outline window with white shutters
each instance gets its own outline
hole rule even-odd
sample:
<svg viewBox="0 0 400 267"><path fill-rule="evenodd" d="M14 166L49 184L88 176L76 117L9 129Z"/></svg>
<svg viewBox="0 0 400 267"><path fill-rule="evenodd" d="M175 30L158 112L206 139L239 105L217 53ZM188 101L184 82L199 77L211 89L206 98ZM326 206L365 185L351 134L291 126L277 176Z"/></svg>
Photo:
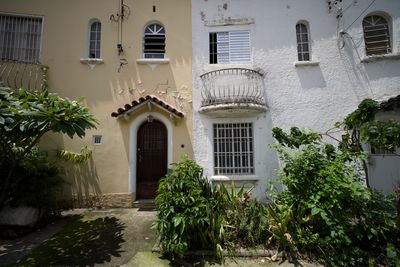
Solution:
<svg viewBox="0 0 400 267"><path fill-rule="evenodd" d="M214 173L217 175L223 174L224 175L245 175L254 174L254 150L253 127L252 123L219 123L213 125L214 162Z"/></svg>
<svg viewBox="0 0 400 267"><path fill-rule="evenodd" d="M42 25L42 17L37 17L18 15L0 14L0 54L1 60L12 60L33 63L39 62L40 56Z"/></svg>
<svg viewBox="0 0 400 267"><path fill-rule="evenodd" d="M247 63L251 61L250 33L248 30L240 30L242 31L218 32L213 32L209 34L210 64L218 64L241 63Z"/></svg>
<svg viewBox="0 0 400 267"><path fill-rule="evenodd" d="M365 45L367 55L375 55L386 54L391 53L391 43L389 30L389 26L387 20L381 16L372 15L364 18L363 22L363 26Z"/></svg>

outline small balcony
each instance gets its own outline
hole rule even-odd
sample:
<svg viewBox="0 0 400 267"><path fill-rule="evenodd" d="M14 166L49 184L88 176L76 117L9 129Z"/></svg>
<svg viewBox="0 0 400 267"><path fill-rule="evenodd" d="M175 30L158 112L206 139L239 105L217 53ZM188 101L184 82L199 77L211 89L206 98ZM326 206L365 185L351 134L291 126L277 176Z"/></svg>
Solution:
<svg viewBox="0 0 400 267"><path fill-rule="evenodd" d="M47 86L47 67L38 63L34 63L22 61L14 60L0 59L0 87L8 87L16 89L21 88L41 90Z"/></svg>
<svg viewBox="0 0 400 267"><path fill-rule="evenodd" d="M208 72L200 76L203 84L202 92L202 100L199 112L211 115L221 115L245 113L259 113L267 110L264 94L264 87L263 74L259 71L243 68L227 68Z"/></svg>

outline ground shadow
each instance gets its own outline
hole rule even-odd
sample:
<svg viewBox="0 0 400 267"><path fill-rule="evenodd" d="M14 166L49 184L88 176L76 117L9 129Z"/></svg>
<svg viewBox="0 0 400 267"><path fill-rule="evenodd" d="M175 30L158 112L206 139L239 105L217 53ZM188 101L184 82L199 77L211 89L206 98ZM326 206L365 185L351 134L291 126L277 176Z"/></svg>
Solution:
<svg viewBox="0 0 400 267"><path fill-rule="evenodd" d="M126 226L114 217L109 217L99 218L92 220L83 220L83 217L80 218L70 223L62 230L50 239L45 242L39 247L17 264L17 266L50 266L54 265L77 266L93 266L97 264L111 261L111 257L119 257L122 252L121 245L124 241L123 236L123 232Z"/></svg>

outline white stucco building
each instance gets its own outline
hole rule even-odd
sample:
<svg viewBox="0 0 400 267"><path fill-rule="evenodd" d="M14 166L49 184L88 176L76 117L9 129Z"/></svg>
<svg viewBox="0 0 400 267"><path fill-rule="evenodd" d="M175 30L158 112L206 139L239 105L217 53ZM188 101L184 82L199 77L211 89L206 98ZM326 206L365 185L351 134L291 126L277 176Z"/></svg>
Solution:
<svg viewBox="0 0 400 267"><path fill-rule="evenodd" d="M197 162L204 167L205 173L210 179L228 181L232 179L238 184L256 185L254 193L257 197L262 198L269 180L274 179L279 165L276 153L266 146L274 141L270 132L273 127L288 129L293 126L312 129L319 132L325 132L357 107L363 98L386 100L400 94L400 0L351 0L335 1L313 0L205 0L192 1L192 55L194 143L194 156ZM376 181L370 184L386 192L398 181L400 157L376 154L371 156L371 173L375 174L378 167L385 170L386 182Z"/></svg>

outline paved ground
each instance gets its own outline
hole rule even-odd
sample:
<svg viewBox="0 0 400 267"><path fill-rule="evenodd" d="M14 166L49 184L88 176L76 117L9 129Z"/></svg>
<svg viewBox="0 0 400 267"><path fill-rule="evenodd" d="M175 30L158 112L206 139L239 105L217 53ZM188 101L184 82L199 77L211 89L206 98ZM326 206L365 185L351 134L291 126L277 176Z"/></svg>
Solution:
<svg viewBox="0 0 400 267"><path fill-rule="evenodd" d="M227 259L224 265L220 265L206 260L194 259L187 261L172 262L168 259L162 258L160 254L151 252L156 240L156 232L150 228L157 215L154 211L141 211L137 209L107 209L103 210L75 210L64 213L65 218L45 228L34 232L22 238L11 240L0 240L0 265L35 266L119 266L150 267L185 266L228 266L234 267L243 266L252 266L256 267L265 266L271 267L275 266L286 267L295 265L286 263L273 263L266 258L248 259L244 258L238 259ZM305 264L303 266L314 266Z"/></svg>

